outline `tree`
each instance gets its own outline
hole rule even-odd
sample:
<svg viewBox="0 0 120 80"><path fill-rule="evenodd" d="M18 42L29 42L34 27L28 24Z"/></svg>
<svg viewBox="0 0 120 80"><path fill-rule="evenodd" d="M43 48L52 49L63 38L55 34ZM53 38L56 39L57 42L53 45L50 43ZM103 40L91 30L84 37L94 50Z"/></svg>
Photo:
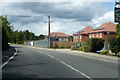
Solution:
<svg viewBox="0 0 120 80"><path fill-rule="evenodd" d="M116 54L119 52L120 52L120 24L119 22L116 26L116 36L110 39L110 47L112 52Z"/></svg>
<svg viewBox="0 0 120 80"><path fill-rule="evenodd" d="M2 23L2 49L5 50L9 47L8 42L12 41L11 40L11 38L10 34L12 34L12 30L10 24L7 20L7 17L5 16L6 17L0 16L0 20Z"/></svg>
<svg viewBox="0 0 120 80"><path fill-rule="evenodd" d="M42 33L40 36L39 34L39 39L44 39L45 37Z"/></svg>
<svg viewBox="0 0 120 80"><path fill-rule="evenodd" d="M85 49L86 47L85 51L90 51L94 52L99 51L104 47L104 41L106 41L102 38L90 38L86 39Z"/></svg>

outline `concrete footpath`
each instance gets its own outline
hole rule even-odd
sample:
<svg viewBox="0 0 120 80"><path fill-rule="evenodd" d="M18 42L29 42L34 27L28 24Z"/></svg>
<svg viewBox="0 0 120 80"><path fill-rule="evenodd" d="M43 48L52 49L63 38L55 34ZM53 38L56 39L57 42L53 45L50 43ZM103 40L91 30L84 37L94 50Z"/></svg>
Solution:
<svg viewBox="0 0 120 80"><path fill-rule="evenodd" d="M120 60L120 58L115 56L105 55L95 53L89 52L80 51L68 49L55 49L57 50L53 49L41 48L38 49L40 49L51 50L65 53L70 54L81 56L90 58L95 59L97 59L110 62L117 63L118 63L118 60ZM38 47L34 47L32 48L36 48Z"/></svg>
<svg viewBox="0 0 120 80"><path fill-rule="evenodd" d="M67 49L57 49L56 51L64 52L67 53L77 55L91 58L98 59L106 61L114 62L118 63L118 57L114 56L104 55L90 52L79 51L75 50Z"/></svg>

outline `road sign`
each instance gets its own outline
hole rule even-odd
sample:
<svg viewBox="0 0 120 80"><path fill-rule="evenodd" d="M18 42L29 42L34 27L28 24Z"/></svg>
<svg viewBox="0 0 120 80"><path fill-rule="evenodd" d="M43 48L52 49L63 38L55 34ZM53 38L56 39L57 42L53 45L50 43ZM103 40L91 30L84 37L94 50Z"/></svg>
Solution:
<svg viewBox="0 0 120 80"><path fill-rule="evenodd" d="M115 6L115 22L120 22L120 8L116 8Z"/></svg>

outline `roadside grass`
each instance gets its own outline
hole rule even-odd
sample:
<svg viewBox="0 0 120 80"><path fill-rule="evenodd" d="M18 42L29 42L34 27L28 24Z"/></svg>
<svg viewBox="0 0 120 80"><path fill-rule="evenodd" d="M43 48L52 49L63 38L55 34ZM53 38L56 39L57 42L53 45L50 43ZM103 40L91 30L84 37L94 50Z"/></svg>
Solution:
<svg viewBox="0 0 120 80"><path fill-rule="evenodd" d="M104 55L111 56L120 57L120 55L116 54L107 54L109 53L105 54L104 54L96 52L92 52L88 51L90 52L85 52L86 53L90 53L90 54L94 53L95 54ZM81 50L75 49L71 49L71 51L74 50L79 51ZM76 54L81 54L79 53L73 53ZM85 51L81 51L83 52Z"/></svg>

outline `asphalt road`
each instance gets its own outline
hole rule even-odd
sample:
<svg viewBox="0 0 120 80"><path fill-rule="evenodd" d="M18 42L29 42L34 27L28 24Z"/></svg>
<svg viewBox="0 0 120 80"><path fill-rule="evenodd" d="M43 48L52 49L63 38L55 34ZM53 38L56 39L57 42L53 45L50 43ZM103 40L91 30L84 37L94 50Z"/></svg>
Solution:
<svg viewBox="0 0 120 80"><path fill-rule="evenodd" d="M74 55L64 53L60 52L58 52L50 50L41 49L33 48L25 46L19 45L14 45L15 49L16 47L18 51L18 53L7 65L3 67L2 72L2 77L5 78L85 78L89 80L94 80L94 78L118 78L118 65L117 63L113 63L90 58Z"/></svg>

